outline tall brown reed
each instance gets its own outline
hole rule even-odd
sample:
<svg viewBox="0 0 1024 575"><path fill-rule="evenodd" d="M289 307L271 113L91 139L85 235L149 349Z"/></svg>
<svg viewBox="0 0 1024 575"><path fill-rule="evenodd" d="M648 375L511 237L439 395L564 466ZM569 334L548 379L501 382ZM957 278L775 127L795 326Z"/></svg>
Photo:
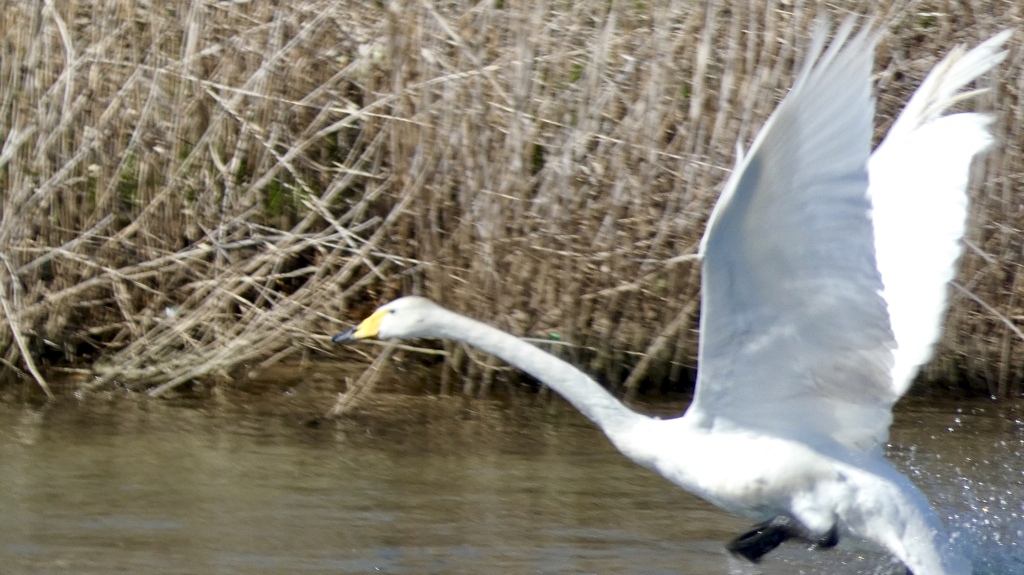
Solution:
<svg viewBox="0 0 1024 575"><path fill-rule="evenodd" d="M874 15L889 30L878 53L879 137L923 75L956 42L975 42L1021 20L1016 2L906 2L881 9L873 2L592 2L482 2L304 0L285 4L188 1L162 3L45 0L0 3L0 191L4 203L0 229L0 358L7 377L25 376L45 388L50 366L78 366L89 388L121 382L159 395L187 381L247 365L264 365L301 350L322 349L329 335L391 296L417 291L518 334L551 337L572 345L551 346L606 382L633 392L646 382L684 388L694 365L700 270L691 257L710 209L731 167L736 141L747 143L787 89L799 65L812 20L818 13ZM1009 61L982 84L993 89L966 105L997 112L1000 144L979 167L961 283L938 359L925 374L936 381L959 382L1002 396L1017 394L1024 364L1024 340L1013 330L1024 306L1017 295L1020 263L1021 79L1017 38ZM481 393L493 382L494 363L454 347L448 365L463 374L466 392Z"/></svg>

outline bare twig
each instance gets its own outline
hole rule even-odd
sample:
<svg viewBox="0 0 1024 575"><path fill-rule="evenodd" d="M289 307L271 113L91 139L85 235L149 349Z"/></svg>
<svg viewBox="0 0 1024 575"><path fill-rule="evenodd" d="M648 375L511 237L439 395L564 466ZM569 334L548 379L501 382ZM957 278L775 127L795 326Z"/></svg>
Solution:
<svg viewBox="0 0 1024 575"><path fill-rule="evenodd" d="M384 367L397 345L393 342L387 344L371 365L367 367L356 382L348 386L346 392L340 393L334 406L324 415L328 418L333 418L341 416L353 410L364 398L370 394L381 376Z"/></svg>

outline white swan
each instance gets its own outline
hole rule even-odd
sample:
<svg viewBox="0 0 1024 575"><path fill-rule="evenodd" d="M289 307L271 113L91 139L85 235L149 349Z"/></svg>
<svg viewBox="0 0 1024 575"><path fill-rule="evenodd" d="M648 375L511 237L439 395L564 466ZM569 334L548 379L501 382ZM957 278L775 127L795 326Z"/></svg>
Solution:
<svg viewBox="0 0 1024 575"><path fill-rule="evenodd" d="M581 371L511 335L455 313L419 297L404 297L383 306L353 329L333 339L440 337L465 342L518 366L559 393L597 424L623 454L723 509L762 522L728 545L731 551L754 561L793 536L825 548L848 536L881 546L918 575L965 575L971 568L949 543L945 530L923 494L882 455L894 403L900 398L937 340L966 216L966 186L972 158L990 144L989 117L974 112L942 116L967 83L1004 60L1008 30L970 51L955 50L929 74L869 161L873 111L870 76L877 33L865 30L852 37L852 21L840 26L830 48L823 52L825 33L821 26L814 35L809 56L793 87L740 160L711 215L703 241L703 296L697 389L692 405L681 418L661 420L634 413Z"/></svg>

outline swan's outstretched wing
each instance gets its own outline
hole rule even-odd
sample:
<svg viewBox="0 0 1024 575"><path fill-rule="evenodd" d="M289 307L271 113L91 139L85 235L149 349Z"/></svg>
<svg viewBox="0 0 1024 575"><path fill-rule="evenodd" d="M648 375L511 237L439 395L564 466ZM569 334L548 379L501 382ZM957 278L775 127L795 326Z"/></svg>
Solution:
<svg viewBox="0 0 1024 575"><path fill-rule="evenodd" d="M948 296L948 283L954 275L967 215L967 186L970 165L974 156L990 145L989 116L975 113L964 113L941 117L947 108L958 100L977 92L960 93L967 84L1005 59L1004 45L1012 33L1005 31L966 53L963 46L957 47L932 70L910 101L869 161L869 196L872 202L877 265L884 285L883 296L888 304L891 326L897 342L892 382L896 394L903 394L910 385L920 366L930 359L934 343L939 339Z"/></svg>
<svg viewBox="0 0 1024 575"><path fill-rule="evenodd" d="M875 263L867 174L874 111L870 77L876 34L865 30L850 39L852 22L840 27L829 49L821 54L824 32L819 26L805 69L756 138L740 169L732 174L710 218L703 242L702 310L697 391L689 414L712 426L734 425L813 443L834 438L848 444L873 444L890 423L889 407L898 397L889 382L894 341L881 291L882 285Z"/></svg>
<svg viewBox="0 0 1024 575"><path fill-rule="evenodd" d="M886 438L892 404L904 393L938 337L965 217L967 175L972 157L990 144L986 116L969 113L940 118L965 85L1003 60L1007 31L966 54L955 50L929 74L870 161L870 192L864 171L872 113L869 73L874 38L864 32L847 42L849 24L839 31L830 49L805 71L758 137L742 170L733 176L714 211L704 238L704 294L698 390L692 410L709 425L732 424L811 442L832 439L858 449L874 449Z"/></svg>

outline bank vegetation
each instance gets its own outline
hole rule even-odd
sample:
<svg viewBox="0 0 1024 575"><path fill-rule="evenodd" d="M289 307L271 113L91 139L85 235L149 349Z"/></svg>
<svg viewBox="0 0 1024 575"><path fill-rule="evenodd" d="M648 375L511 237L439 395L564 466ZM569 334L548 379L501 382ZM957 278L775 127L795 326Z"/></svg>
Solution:
<svg viewBox="0 0 1024 575"><path fill-rule="evenodd" d="M699 265L692 259L708 214L732 166L736 142L747 144L791 84L817 13L873 15L887 31L877 54L878 138L928 70L956 43L972 44L1019 23L1024 5L1010 0L923 1L902 3L726 0L719 2L554 1L300 0L293 2L97 0L0 0L0 318L0 370L7 385L44 389L64 384L87 390L121 385L160 395L183 385L297 358L332 358L340 351L328 338L393 296L416 292L517 334L535 337L620 392L685 390L692 384L699 308ZM938 359L924 371L929 385L1009 397L1020 395L1024 365L1022 278L1024 213L1020 31L1007 62L978 86L989 90L964 106L995 112L998 146L977 166L966 251ZM514 378L494 359L448 344L441 355L398 352L438 367L443 388L477 395ZM377 347L358 351L371 360Z"/></svg>

